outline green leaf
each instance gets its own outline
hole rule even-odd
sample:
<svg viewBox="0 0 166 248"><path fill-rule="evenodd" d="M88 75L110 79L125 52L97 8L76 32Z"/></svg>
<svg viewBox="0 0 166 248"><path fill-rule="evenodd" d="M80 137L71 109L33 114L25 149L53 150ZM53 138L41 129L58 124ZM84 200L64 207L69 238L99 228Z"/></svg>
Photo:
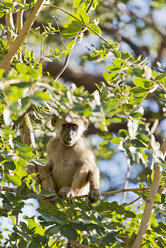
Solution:
<svg viewBox="0 0 166 248"><path fill-rule="evenodd" d="M134 147L147 148L148 146L148 145L141 141L137 139L133 139L131 142Z"/></svg>
<svg viewBox="0 0 166 248"><path fill-rule="evenodd" d="M13 170L15 169L15 165L13 161L9 161L11 162L6 162L4 163L4 167L8 169Z"/></svg>
<svg viewBox="0 0 166 248"><path fill-rule="evenodd" d="M118 77L119 73L117 72L113 72L109 74L107 80L108 81L112 81L116 79Z"/></svg>
<svg viewBox="0 0 166 248"><path fill-rule="evenodd" d="M65 225L67 221L68 220L66 220L60 216L53 214L46 213L42 213L41 215L45 221L51 222L52 223L56 223L61 225Z"/></svg>
<svg viewBox="0 0 166 248"><path fill-rule="evenodd" d="M8 181L13 184L17 186L20 186L21 184L21 180L16 176L14 176L7 174L5 176Z"/></svg>
<svg viewBox="0 0 166 248"><path fill-rule="evenodd" d="M90 27L90 28L88 28L88 30L91 33L95 35L97 35L97 34L101 34L101 29L96 25L94 23L89 24L88 26ZM92 28L90 29L90 28ZM95 30L93 31L93 30ZM94 32L94 31L96 31ZM98 33L96 34L96 33Z"/></svg>
<svg viewBox="0 0 166 248"><path fill-rule="evenodd" d="M86 11L81 8L80 8L78 9L77 10L77 15L81 21L85 23L86 25L89 24L89 17L87 13L85 12Z"/></svg>
<svg viewBox="0 0 166 248"><path fill-rule="evenodd" d="M83 1L84 0L73 0L73 8L78 8Z"/></svg>
<svg viewBox="0 0 166 248"><path fill-rule="evenodd" d="M77 33L81 31L83 26L84 25L79 22L80 21L73 20L73 21L65 26L65 28L61 33L62 36L66 38L71 38L77 35Z"/></svg>
<svg viewBox="0 0 166 248"><path fill-rule="evenodd" d="M108 79L109 75L107 71L104 71L103 74L104 79L107 81L108 81Z"/></svg>
<svg viewBox="0 0 166 248"><path fill-rule="evenodd" d="M32 99L38 102L39 100L39 102L43 101L47 101L50 100L50 96L49 93L45 92L36 92L32 97Z"/></svg>
<svg viewBox="0 0 166 248"><path fill-rule="evenodd" d="M124 214L125 217L128 218L135 218L136 217L135 213L131 212L133 211L126 210Z"/></svg>
<svg viewBox="0 0 166 248"><path fill-rule="evenodd" d="M152 82L143 78L137 78L133 80L133 82L136 86L140 87L139 86L145 89L150 89L153 84Z"/></svg>
<svg viewBox="0 0 166 248"><path fill-rule="evenodd" d="M117 144L115 145L121 144L119 143L123 140L122 139L118 137L116 138L111 139L111 143L113 144Z"/></svg>
<svg viewBox="0 0 166 248"><path fill-rule="evenodd" d="M40 241L37 241L35 240L31 242L28 246L28 248L33 248L42 247L40 245Z"/></svg>
<svg viewBox="0 0 166 248"><path fill-rule="evenodd" d="M114 50L113 53L116 58L120 58L121 56L121 52L118 50Z"/></svg>
<svg viewBox="0 0 166 248"><path fill-rule="evenodd" d="M110 248L110 244L115 242L116 241L115 237L112 233L108 233L108 234L104 236L101 240L101 244L106 245L108 245Z"/></svg>
<svg viewBox="0 0 166 248"><path fill-rule="evenodd" d="M125 61L122 59L115 59L114 61L113 59L113 64L118 67L121 68Z"/></svg>
<svg viewBox="0 0 166 248"><path fill-rule="evenodd" d="M66 52L66 54L69 54L75 43L75 40L71 40L67 45Z"/></svg>
<svg viewBox="0 0 166 248"><path fill-rule="evenodd" d="M136 95L138 96L136 97L144 97L147 93L149 91L144 88L139 86L140 87L135 87L131 89L130 88L130 92Z"/></svg>
<svg viewBox="0 0 166 248"><path fill-rule="evenodd" d="M58 225L48 228L45 232L45 236L46 235L52 236L58 233L60 229L60 226L56 226Z"/></svg>
<svg viewBox="0 0 166 248"><path fill-rule="evenodd" d="M4 69L0 69L0 79L2 79L4 75Z"/></svg>
<svg viewBox="0 0 166 248"><path fill-rule="evenodd" d="M77 233L74 228L70 225L68 224L69 225L62 226L60 229L61 235L68 238L68 239L72 240L76 240L77 238Z"/></svg>
<svg viewBox="0 0 166 248"><path fill-rule="evenodd" d="M119 71L120 69L120 67L116 65L108 65L106 68L110 71Z"/></svg>

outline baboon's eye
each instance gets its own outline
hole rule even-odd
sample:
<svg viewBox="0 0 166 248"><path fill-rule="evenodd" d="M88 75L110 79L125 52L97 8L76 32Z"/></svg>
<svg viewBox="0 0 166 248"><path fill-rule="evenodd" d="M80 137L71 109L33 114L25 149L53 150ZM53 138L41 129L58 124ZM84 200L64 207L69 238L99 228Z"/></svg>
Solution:
<svg viewBox="0 0 166 248"><path fill-rule="evenodd" d="M65 128L69 128L70 126L70 124L66 123L67 124L63 124L63 125Z"/></svg>
<svg viewBox="0 0 166 248"><path fill-rule="evenodd" d="M77 129L79 127L75 124L73 124L72 127L73 129Z"/></svg>

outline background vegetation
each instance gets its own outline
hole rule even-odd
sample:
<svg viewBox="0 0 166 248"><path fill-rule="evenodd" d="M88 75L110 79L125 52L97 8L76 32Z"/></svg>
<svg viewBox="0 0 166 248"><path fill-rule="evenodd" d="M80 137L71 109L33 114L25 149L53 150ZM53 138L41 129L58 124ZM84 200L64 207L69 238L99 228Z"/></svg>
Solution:
<svg viewBox="0 0 166 248"><path fill-rule="evenodd" d="M166 140L165 126L166 108L166 62L165 58L166 48L166 23L163 17L166 6L164 0L134 1L94 0L52 1L48 2L43 0L31 1L18 0L20 1L5 0L0 2L0 79L0 159L1 201L0 212L1 216L0 247L94 247L165 247L166 226L164 222L165 214L165 181L166 175L165 168ZM52 114L60 115L70 109L88 118L90 123L86 136L89 136L88 144L94 150L98 165L101 171L101 178L102 200L92 205L86 197L67 200L48 194L41 194L38 176L38 166L44 166L46 157L46 145L53 132L50 122ZM123 193L122 200L117 195L112 198L114 193ZM34 204L33 212L27 207ZM132 189L126 187L131 184L136 186ZM127 190L135 193L126 196Z"/></svg>

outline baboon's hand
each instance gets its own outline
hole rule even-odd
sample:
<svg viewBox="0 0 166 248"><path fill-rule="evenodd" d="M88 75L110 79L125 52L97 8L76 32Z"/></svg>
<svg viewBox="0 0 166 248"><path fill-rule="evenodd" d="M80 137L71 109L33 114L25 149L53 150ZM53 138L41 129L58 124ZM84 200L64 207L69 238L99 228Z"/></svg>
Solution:
<svg viewBox="0 0 166 248"><path fill-rule="evenodd" d="M42 191L48 193L56 192L54 190L52 178L50 177L45 178L47 179L42 180Z"/></svg>
<svg viewBox="0 0 166 248"><path fill-rule="evenodd" d="M73 197L74 196L74 192L73 191L70 187L66 186L65 186L63 187L59 190L58 196L59 195L61 197Z"/></svg>
<svg viewBox="0 0 166 248"><path fill-rule="evenodd" d="M100 189L94 189L90 191L89 194L89 198L92 203L94 202L98 202L96 201L100 200L101 196L101 194L99 190Z"/></svg>

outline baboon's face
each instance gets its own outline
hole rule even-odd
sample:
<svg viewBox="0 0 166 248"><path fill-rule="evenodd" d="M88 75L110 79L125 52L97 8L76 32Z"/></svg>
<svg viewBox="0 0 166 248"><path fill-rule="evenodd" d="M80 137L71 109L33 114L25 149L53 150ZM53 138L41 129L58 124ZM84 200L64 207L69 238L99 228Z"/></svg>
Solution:
<svg viewBox="0 0 166 248"><path fill-rule="evenodd" d="M84 132L87 128L88 124L88 120L85 118L82 119L78 116L77 115L70 112L62 116L62 118L59 118L54 115L53 116L51 122L52 124L55 128L57 136L59 137L61 141L65 146L72 147L80 138Z"/></svg>
<svg viewBox="0 0 166 248"><path fill-rule="evenodd" d="M81 131L78 125L74 123L63 123L61 129L61 139L63 143L65 146L69 146L69 147L73 146L80 137L80 133L79 132Z"/></svg>

